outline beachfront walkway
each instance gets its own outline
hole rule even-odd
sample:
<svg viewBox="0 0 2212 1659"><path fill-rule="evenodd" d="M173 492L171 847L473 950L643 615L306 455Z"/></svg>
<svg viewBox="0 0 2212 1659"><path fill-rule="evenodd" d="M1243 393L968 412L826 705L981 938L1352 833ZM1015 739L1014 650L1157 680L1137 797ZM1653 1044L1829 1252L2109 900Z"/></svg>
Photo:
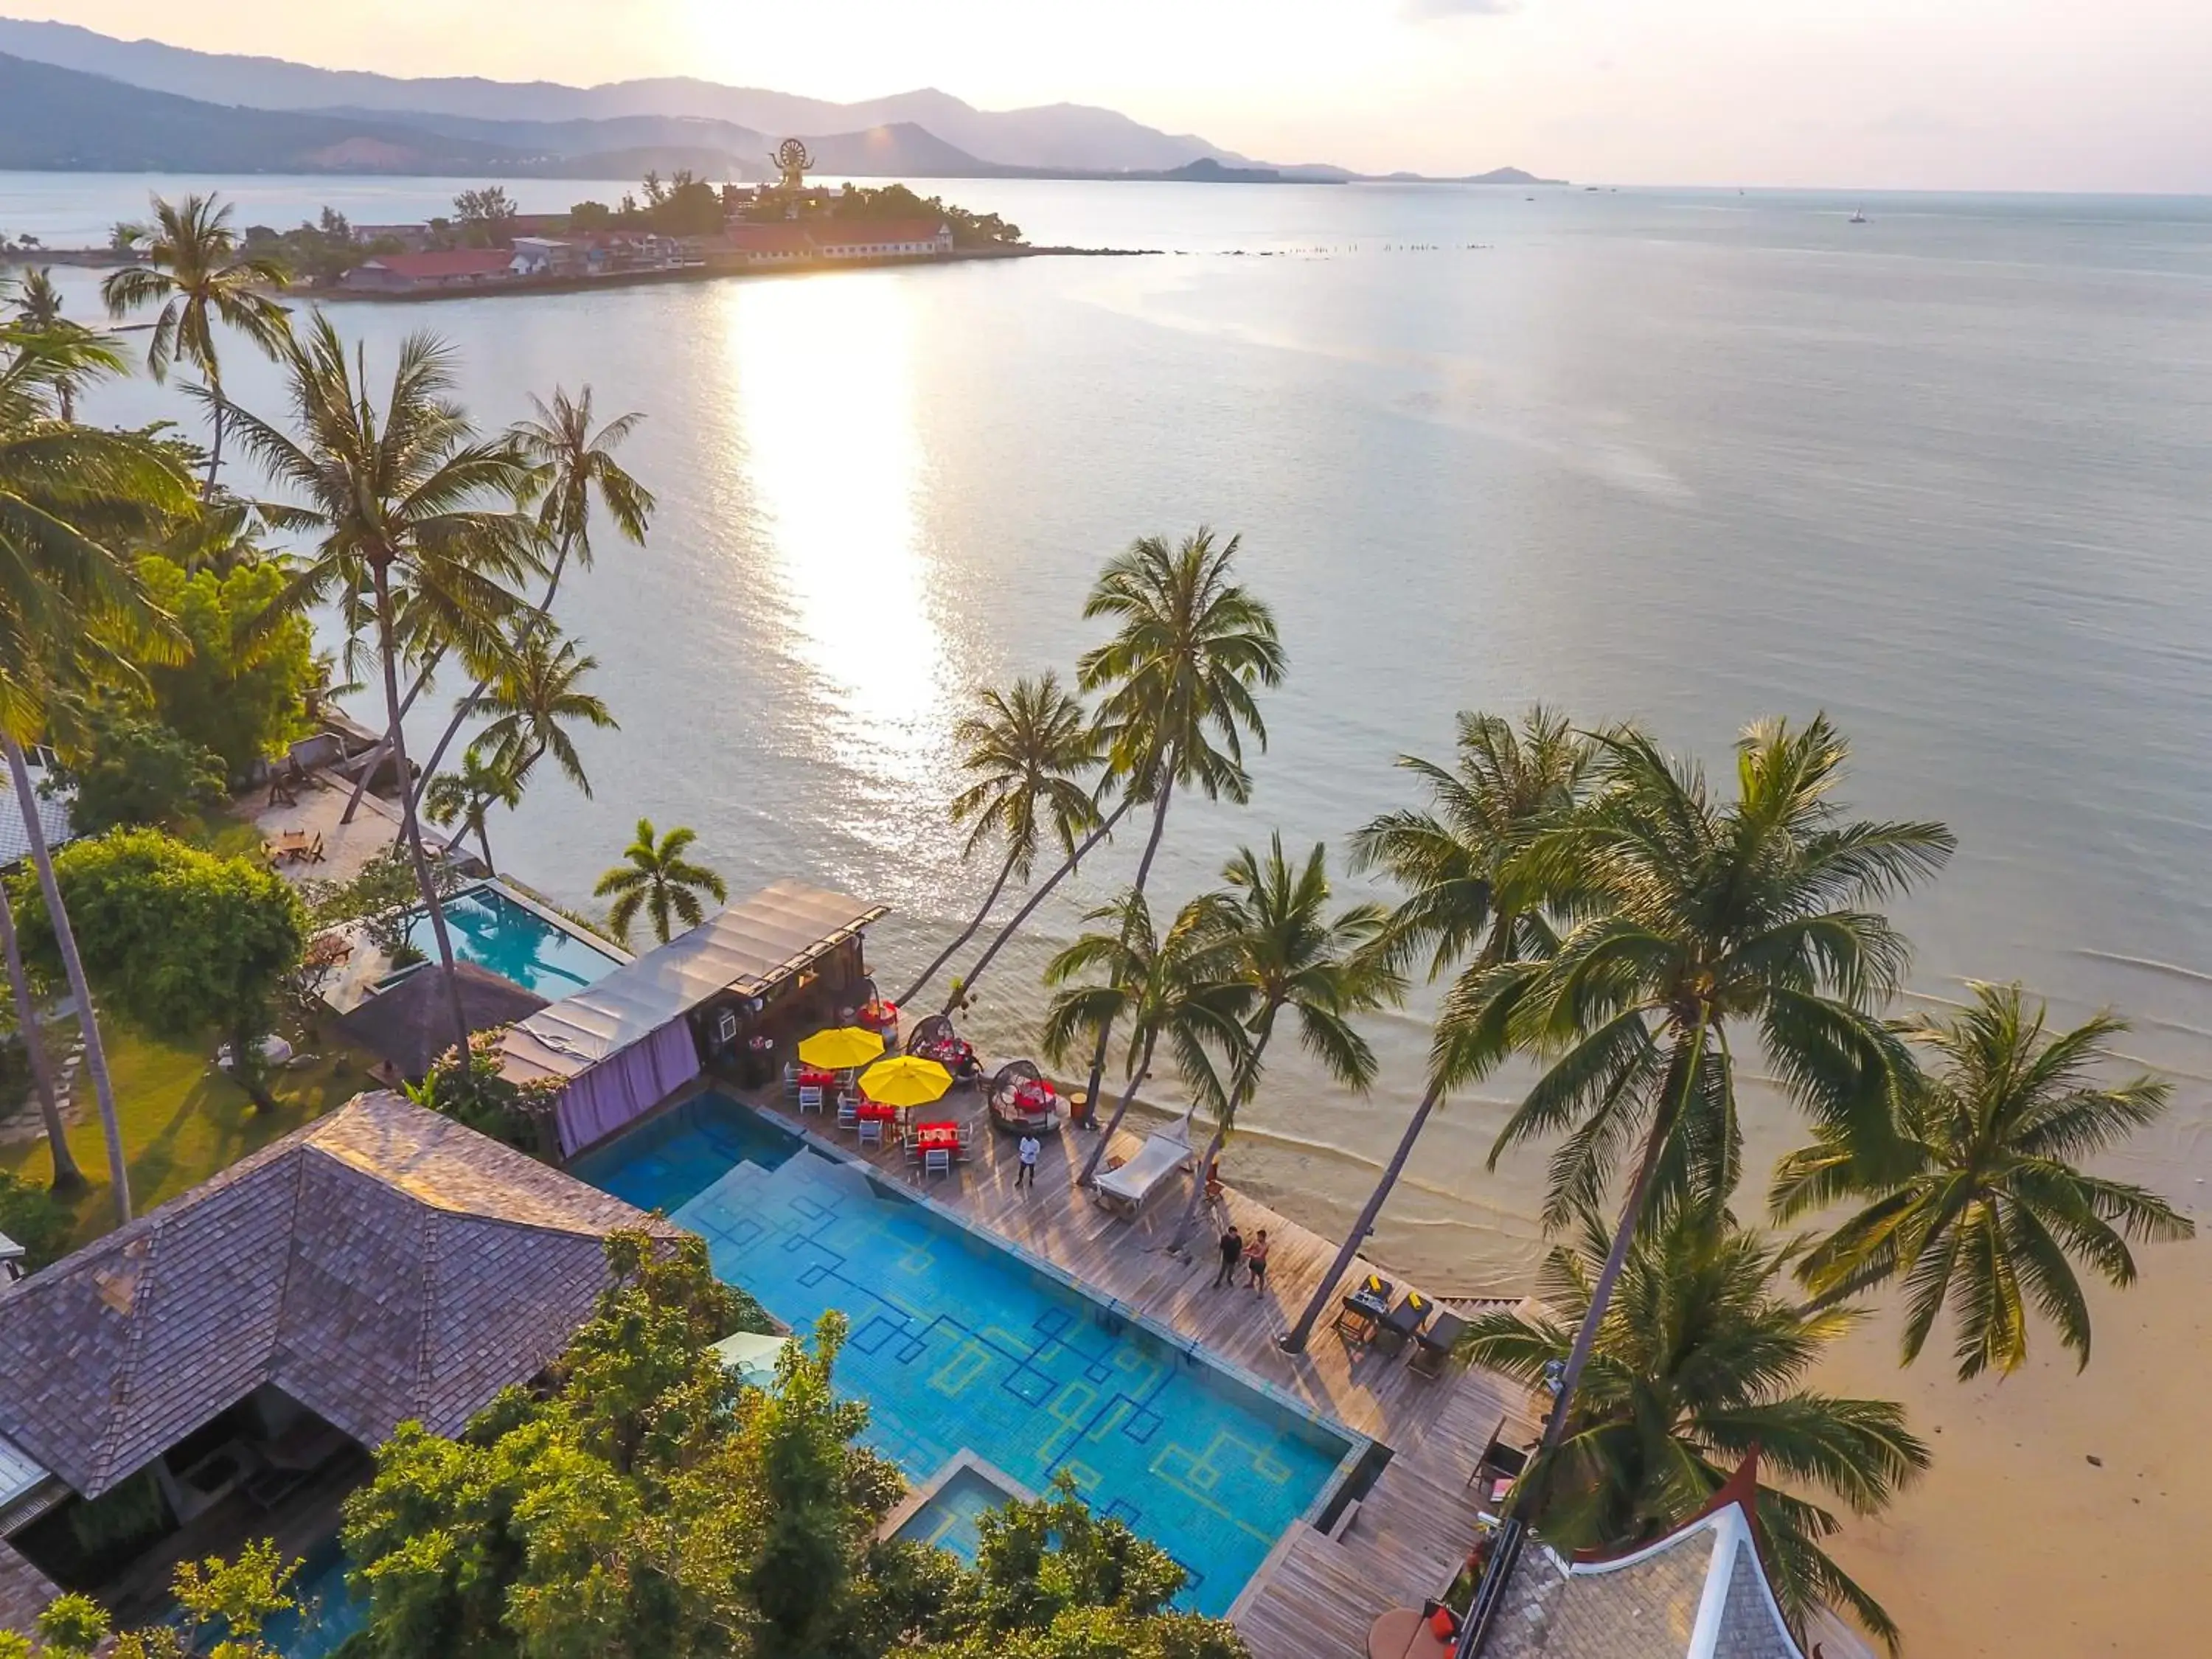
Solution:
<svg viewBox="0 0 2212 1659"><path fill-rule="evenodd" d="M1227 1212L1247 1238L1264 1226L1272 1245L1267 1291L1209 1288L1216 1268L1216 1218L1203 1220L1187 1261L1165 1253L1190 1191L1185 1177L1164 1186L1134 1223L1111 1217L1074 1185L1096 1139L1075 1131L1048 1138L1033 1192L1014 1188L1015 1141L992 1130L975 1093L960 1090L923 1115L956 1118L969 1125L975 1156L949 1176L923 1178L909 1168L902 1148L859 1148L831 1116L800 1115L780 1090L735 1092L788 1121L832 1141L1061 1268L1310 1408L1392 1449L1395 1455L1337 1539L1298 1525L1261 1569L1231 1613L1258 1659L1344 1659L1364 1654L1367 1631L1379 1613L1439 1593L1456 1572L1474 1540L1478 1504L1468 1478L1502 1416L1509 1443L1526 1443L1538 1426L1527 1391L1493 1373L1454 1369L1434 1379L1411 1373L1404 1356L1358 1348L1332 1330L1333 1305L1303 1356L1287 1356L1275 1346L1333 1259L1336 1244L1231 1189L1224 1195ZM1114 1150L1133 1156L1142 1138L1123 1131ZM1358 1260L1351 1283L1370 1268Z"/></svg>

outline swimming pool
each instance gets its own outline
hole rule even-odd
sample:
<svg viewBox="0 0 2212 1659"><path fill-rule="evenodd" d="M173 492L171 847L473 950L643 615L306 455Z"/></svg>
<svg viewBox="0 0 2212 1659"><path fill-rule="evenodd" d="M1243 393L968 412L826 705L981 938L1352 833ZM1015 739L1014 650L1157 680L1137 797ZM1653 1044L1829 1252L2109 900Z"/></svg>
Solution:
<svg viewBox="0 0 2212 1659"><path fill-rule="evenodd" d="M580 1161L574 1174L641 1207L660 1210L707 1239L716 1272L786 1322L805 1327L833 1307L846 1314L850 1334L836 1373L842 1390L872 1406L868 1441L919 1483L968 1449L1038 1492L1065 1471L1095 1510L1127 1523L1167 1550L1190 1574L1180 1604L1212 1615L1224 1613L1282 1534L1311 1510L1351 1452L1352 1443L921 1204L857 1165L823 1155L739 1103L709 1094ZM973 1514L947 1513L945 1530L972 1538Z"/></svg>
<svg viewBox="0 0 2212 1659"><path fill-rule="evenodd" d="M298 1606L272 1616L264 1626L264 1640L286 1659L325 1659L368 1622L367 1601L352 1598L344 1579L349 1563L337 1538L331 1536L306 1555L287 1590Z"/></svg>
<svg viewBox="0 0 2212 1659"><path fill-rule="evenodd" d="M495 973L550 1000L556 1000L597 981L620 964L619 959L518 902L495 885L481 884L457 893L442 906L455 956ZM435 957L434 928L425 913L410 927L409 940L428 957Z"/></svg>

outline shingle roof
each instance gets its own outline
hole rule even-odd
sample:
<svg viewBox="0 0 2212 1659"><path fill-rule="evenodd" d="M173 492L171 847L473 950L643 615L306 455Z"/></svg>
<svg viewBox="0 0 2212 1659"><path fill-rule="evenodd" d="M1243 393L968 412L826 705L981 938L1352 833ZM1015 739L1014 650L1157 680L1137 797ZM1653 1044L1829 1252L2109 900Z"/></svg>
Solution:
<svg viewBox="0 0 2212 1659"><path fill-rule="evenodd" d="M465 249L394 253L377 256L362 263L357 269L381 269L394 275L415 280L433 280L448 277L489 275L506 270L511 264L512 253L501 249Z"/></svg>
<svg viewBox="0 0 2212 1659"><path fill-rule="evenodd" d="M28 1560L4 1541L0 1541L0 1629L27 1636L33 1632L35 1618L60 1592L58 1587L45 1577Z"/></svg>
<svg viewBox="0 0 2212 1659"><path fill-rule="evenodd" d="M347 1037L386 1058L408 1079L419 1079L427 1075L438 1056L453 1046L453 1023L442 964L431 962L342 1015L337 1026ZM547 1000L474 963L463 961L455 963L454 976L459 984L464 1012L473 1032L509 1025L549 1006Z"/></svg>
<svg viewBox="0 0 2212 1659"><path fill-rule="evenodd" d="M25 819L13 789L0 786L0 866L10 866L28 857L31 850ZM51 797L41 791L36 798L40 824L49 847L56 849L74 838L70 811L73 794L68 792ZM46 775L34 766L32 769L34 781L43 781Z"/></svg>
<svg viewBox="0 0 2212 1659"><path fill-rule="evenodd" d="M1565 1565L1547 1550L1532 1547L1523 1551L1485 1651L1488 1659L1804 1659L1771 1591L1759 1554L1747 1495L1753 1490L1747 1463L1741 1487L1725 1486L1705 1513L1650 1545L1618 1559Z"/></svg>
<svg viewBox="0 0 2212 1659"><path fill-rule="evenodd" d="M672 1237L677 1230L462 1126L388 1094L364 1095L0 1295L0 1430L84 1497L96 1497L263 1384L270 1382L362 1443L374 1445L410 1418L440 1433L454 1433L502 1387L534 1376L566 1346L606 1282L603 1239L612 1231L641 1227Z"/></svg>

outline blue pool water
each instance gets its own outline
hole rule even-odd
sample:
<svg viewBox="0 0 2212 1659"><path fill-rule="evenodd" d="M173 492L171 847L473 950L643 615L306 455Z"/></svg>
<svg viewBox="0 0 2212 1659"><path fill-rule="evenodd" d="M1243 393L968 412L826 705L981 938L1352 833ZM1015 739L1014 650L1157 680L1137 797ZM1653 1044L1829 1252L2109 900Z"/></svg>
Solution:
<svg viewBox="0 0 2212 1659"><path fill-rule="evenodd" d="M633 1133L579 1164L582 1178L643 1208L659 1209L707 1239L717 1274L750 1292L776 1317L805 1328L833 1307L847 1316L850 1334L836 1373L842 1389L872 1406L868 1441L919 1482L964 1448L1039 1492L1066 1471L1096 1510L1120 1519L1168 1551L1190 1574L1181 1603L1212 1615L1224 1613L1280 1536L1311 1507L1350 1449L1347 1441L1168 1344L852 1165L817 1152L741 1105L710 1095Z"/></svg>
<svg viewBox="0 0 2212 1659"><path fill-rule="evenodd" d="M620 964L616 957L549 921L489 885L470 888L447 901L443 908L455 957L473 963L550 1000L557 1000L596 981ZM434 931L429 916L425 913L410 927L410 940L428 957L435 957Z"/></svg>
<svg viewBox="0 0 2212 1659"><path fill-rule="evenodd" d="M325 1659L366 1623L367 1605L350 1597L344 1577L349 1562L337 1539L331 1537L307 1555L288 1589L299 1607L270 1618L264 1630L264 1639L287 1659Z"/></svg>

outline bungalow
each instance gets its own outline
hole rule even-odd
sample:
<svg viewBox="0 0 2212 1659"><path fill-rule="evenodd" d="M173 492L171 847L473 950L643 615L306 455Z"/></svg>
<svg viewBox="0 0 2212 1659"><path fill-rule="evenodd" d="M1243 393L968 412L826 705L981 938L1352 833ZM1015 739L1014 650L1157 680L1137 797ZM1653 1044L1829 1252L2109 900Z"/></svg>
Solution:
<svg viewBox="0 0 2212 1659"><path fill-rule="evenodd" d="M410 293L474 287L509 279L514 255L501 249L466 249L380 255L347 270L339 280L341 288L361 292Z"/></svg>
<svg viewBox="0 0 2212 1659"><path fill-rule="evenodd" d="M568 240L531 235L514 236L509 269L518 277L544 277L580 274L585 266L586 250Z"/></svg>
<svg viewBox="0 0 2212 1659"><path fill-rule="evenodd" d="M460 1125L390 1094L365 1094L52 1266L0 1291L0 1628L22 1631L57 1585L97 1595L126 1620L156 1611L173 1562L233 1550L247 1539L328 1528L337 1498L366 1474L367 1453L410 1419L452 1435L506 1387L537 1377L588 1317L606 1282L605 1237L627 1229L675 1238L677 1230Z"/></svg>

